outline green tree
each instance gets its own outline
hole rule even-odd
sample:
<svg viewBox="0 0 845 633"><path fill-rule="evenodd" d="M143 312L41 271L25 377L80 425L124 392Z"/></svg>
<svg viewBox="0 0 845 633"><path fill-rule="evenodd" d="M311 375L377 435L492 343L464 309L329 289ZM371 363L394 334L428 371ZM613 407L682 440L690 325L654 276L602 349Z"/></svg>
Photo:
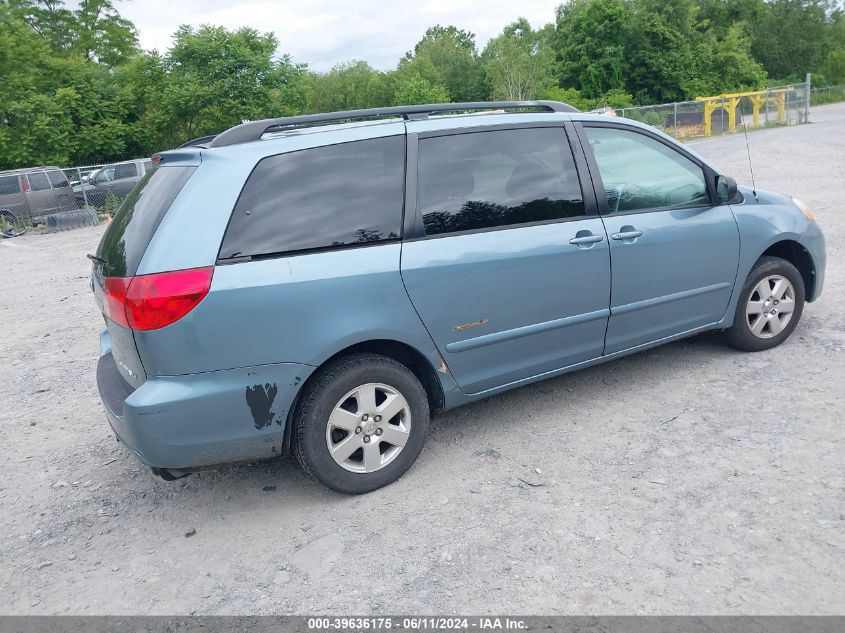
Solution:
<svg viewBox="0 0 845 633"><path fill-rule="evenodd" d="M756 20L748 25L752 38L751 50L754 57L765 69L771 77L781 80L792 79L803 79L805 73L815 71L824 63L829 42L829 4L827 0L769 0Z"/></svg>
<svg viewBox="0 0 845 633"><path fill-rule="evenodd" d="M482 63L476 48L474 34L451 26L445 27L438 25L428 29L423 37L415 46L413 51L407 53L400 61L398 69L400 76L406 78L415 76L425 80L432 86L443 86L454 101L474 101L486 99L488 92Z"/></svg>
<svg viewBox="0 0 845 633"><path fill-rule="evenodd" d="M622 0L574 0L558 7L556 21L558 73L560 85L577 89L587 97L596 98L612 89L625 89L626 58L625 46L632 27L632 14Z"/></svg>
<svg viewBox="0 0 845 633"><path fill-rule="evenodd" d="M697 96L757 89L764 87L767 74L762 65L755 61L750 53L750 37L746 34L743 23L736 23L730 26L722 38L713 38L700 47L697 52L698 58L704 61L699 78L691 83Z"/></svg>
<svg viewBox="0 0 845 633"><path fill-rule="evenodd" d="M66 55L77 53L89 60L113 67L128 61L137 51L137 33L133 24L120 15L111 0L80 0L75 10L66 9L64 0L5 0L12 11L29 25L33 33L49 43L54 53Z"/></svg>
<svg viewBox="0 0 845 633"><path fill-rule="evenodd" d="M95 60L110 67L116 66L126 61L137 52L137 33L134 25L119 14L110 0L81 0L78 9L72 13L72 50L79 52L88 60Z"/></svg>
<svg viewBox="0 0 845 633"><path fill-rule="evenodd" d="M276 57L278 42L273 33L261 34L254 29L246 28L230 31L222 27L203 26L196 29L183 25L176 33L173 47L163 59L167 77L160 92L160 114L167 119L175 138L184 140L197 136L218 132L245 120L284 114L286 106L291 105L290 111L301 111L305 105L305 90L302 79L303 68L292 63L288 56ZM279 103L278 98L281 89L287 90L289 103Z"/></svg>
<svg viewBox="0 0 845 633"><path fill-rule="evenodd" d="M510 100L523 100L536 98L539 93L553 83L554 53L543 32L535 32L525 18L520 18L515 22L508 25L500 35L490 41L482 54L492 98Z"/></svg>
<svg viewBox="0 0 845 633"><path fill-rule="evenodd" d="M311 112L325 112L383 106L389 105L393 99L393 84L386 75L374 69L364 61L354 60L333 66L327 73L309 73L306 80L308 99L307 109Z"/></svg>
<svg viewBox="0 0 845 633"><path fill-rule="evenodd" d="M693 78L696 60L689 39L678 25L671 23L659 13L641 9L636 14L633 27L626 45L626 86L639 102L663 102L685 100L690 94L690 82Z"/></svg>
<svg viewBox="0 0 845 633"><path fill-rule="evenodd" d="M420 77L411 77L402 81L397 87L394 97L393 105L406 105L436 103L445 103L450 101L448 93L445 88L439 85L432 84L427 80Z"/></svg>
<svg viewBox="0 0 845 633"><path fill-rule="evenodd" d="M72 43L73 12L65 8L63 0L9 0L7 4L13 12L27 23L35 35L48 42L54 52L66 52L70 50Z"/></svg>
<svg viewBox="0 0 845 633"><path fill-rule="evenodd" d="M832 84L845 84L845 48L831 51L828 55L825 63L822 69L823 74L826 80Z"/></svg>

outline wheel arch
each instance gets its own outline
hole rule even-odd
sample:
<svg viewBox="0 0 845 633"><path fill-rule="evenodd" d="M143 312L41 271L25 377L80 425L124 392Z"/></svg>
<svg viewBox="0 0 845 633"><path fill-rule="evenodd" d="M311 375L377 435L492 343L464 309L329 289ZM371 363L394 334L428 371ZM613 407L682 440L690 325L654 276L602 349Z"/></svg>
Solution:
<svg viewBox="0 0 845 633"><path fill-rule="evenodd" d="M284 433L283 444L289 451L291 445L290 438L294 420L301 396L319 373L321 369L338 358L352 354L371 353L389 357L407 367L417 378L425 389L431 412L442 411L445 407L445 394L443 385L435 369L423 353L406 343L390 339L372 339L350 345L336 352L320 364L300 387L288 412ZM444 360L439 371L449 372Z"/></svg>
<svg viewBox="0 0 845 633"><path fill-rule="evenodd" d="M812 256L808 250L797 241L792 239L782 239L768 246L760 255L755 262L761 258L767 256L777 257L791 263L800 272L805 288L805 293L808 303L815 299L816 268Z"/></svg>

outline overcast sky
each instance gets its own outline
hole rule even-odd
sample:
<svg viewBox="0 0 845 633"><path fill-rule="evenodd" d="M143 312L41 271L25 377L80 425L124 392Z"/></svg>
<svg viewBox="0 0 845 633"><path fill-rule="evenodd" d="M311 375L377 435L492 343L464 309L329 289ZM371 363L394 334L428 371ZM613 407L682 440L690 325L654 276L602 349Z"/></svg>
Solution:
<svg viewBox="0 0 845 633"><path fill-rule="evenodd" d="M180 24L200 25L205 23L233 28L247 26L263 31L274 31L280 42L280 52L290 54L296 62L306 63L314 70L325 71L338 62L362 58L381 71L393 68L404 53L412 48L430 25L451 25L474 32L479 50L508 23L520 16L525 17L536 28L554 20L555 7L562 0L420 0L415 2L372 0L243 0L124 0L116 3L118 10L138 27L141 48L165 51L170 45L172 35Z"/></svg>

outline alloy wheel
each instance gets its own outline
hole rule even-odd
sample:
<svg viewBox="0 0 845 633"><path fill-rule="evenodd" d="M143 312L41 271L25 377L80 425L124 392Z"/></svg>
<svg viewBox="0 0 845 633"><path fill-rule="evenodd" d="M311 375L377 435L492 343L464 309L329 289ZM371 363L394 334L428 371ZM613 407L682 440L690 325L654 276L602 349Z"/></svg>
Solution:
<svg viewBox="0 0 845 633"><path fill-rule="evenodd" d="M333 408L327 423L326 440L329 453L337 464L349 471L359 473L371 473L383 468L396 459L409 439L411 427L411 415L408 401L395 389L382 383L367 383L348 392Z"/></svg>
<svg viewBox="0 0 845 633"><path fill-rule="evenodd" d="M795 291L791 281L780 275L770 275L758 282L752 290L748 298L746 306L746 316L748 327L753 335L761 339L771 338L781 333L791 320L795 307Z"/></svg>

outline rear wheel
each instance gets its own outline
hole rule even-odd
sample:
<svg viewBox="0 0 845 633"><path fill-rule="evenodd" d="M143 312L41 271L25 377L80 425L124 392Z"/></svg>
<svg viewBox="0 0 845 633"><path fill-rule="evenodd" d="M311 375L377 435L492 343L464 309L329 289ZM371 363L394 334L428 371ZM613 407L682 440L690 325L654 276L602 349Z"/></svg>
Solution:
<svg viewBox="0 0 845 633"><path fill-rule="evenodd" d="M733 326L725 331L725 339L731 346L744 351L760 351L770 349L782 343L795 329L801 316L805 300L805 290L803 280L799 271L790 263L777 257L762 257L755 265L745 282L736 311Z"/></svg>
<svg viewBox="0 0 845 633"><path fill-rule="evenodd" d="M405 366L390 358L373 354L359 354L341 358L323 369L307 387L298 408L294 433L294 453L303 470L328 487L347 494L358 494L375 490L396 480L413 464L422 449L429 421L429 408L425 391L416 376Z"/></svg>

